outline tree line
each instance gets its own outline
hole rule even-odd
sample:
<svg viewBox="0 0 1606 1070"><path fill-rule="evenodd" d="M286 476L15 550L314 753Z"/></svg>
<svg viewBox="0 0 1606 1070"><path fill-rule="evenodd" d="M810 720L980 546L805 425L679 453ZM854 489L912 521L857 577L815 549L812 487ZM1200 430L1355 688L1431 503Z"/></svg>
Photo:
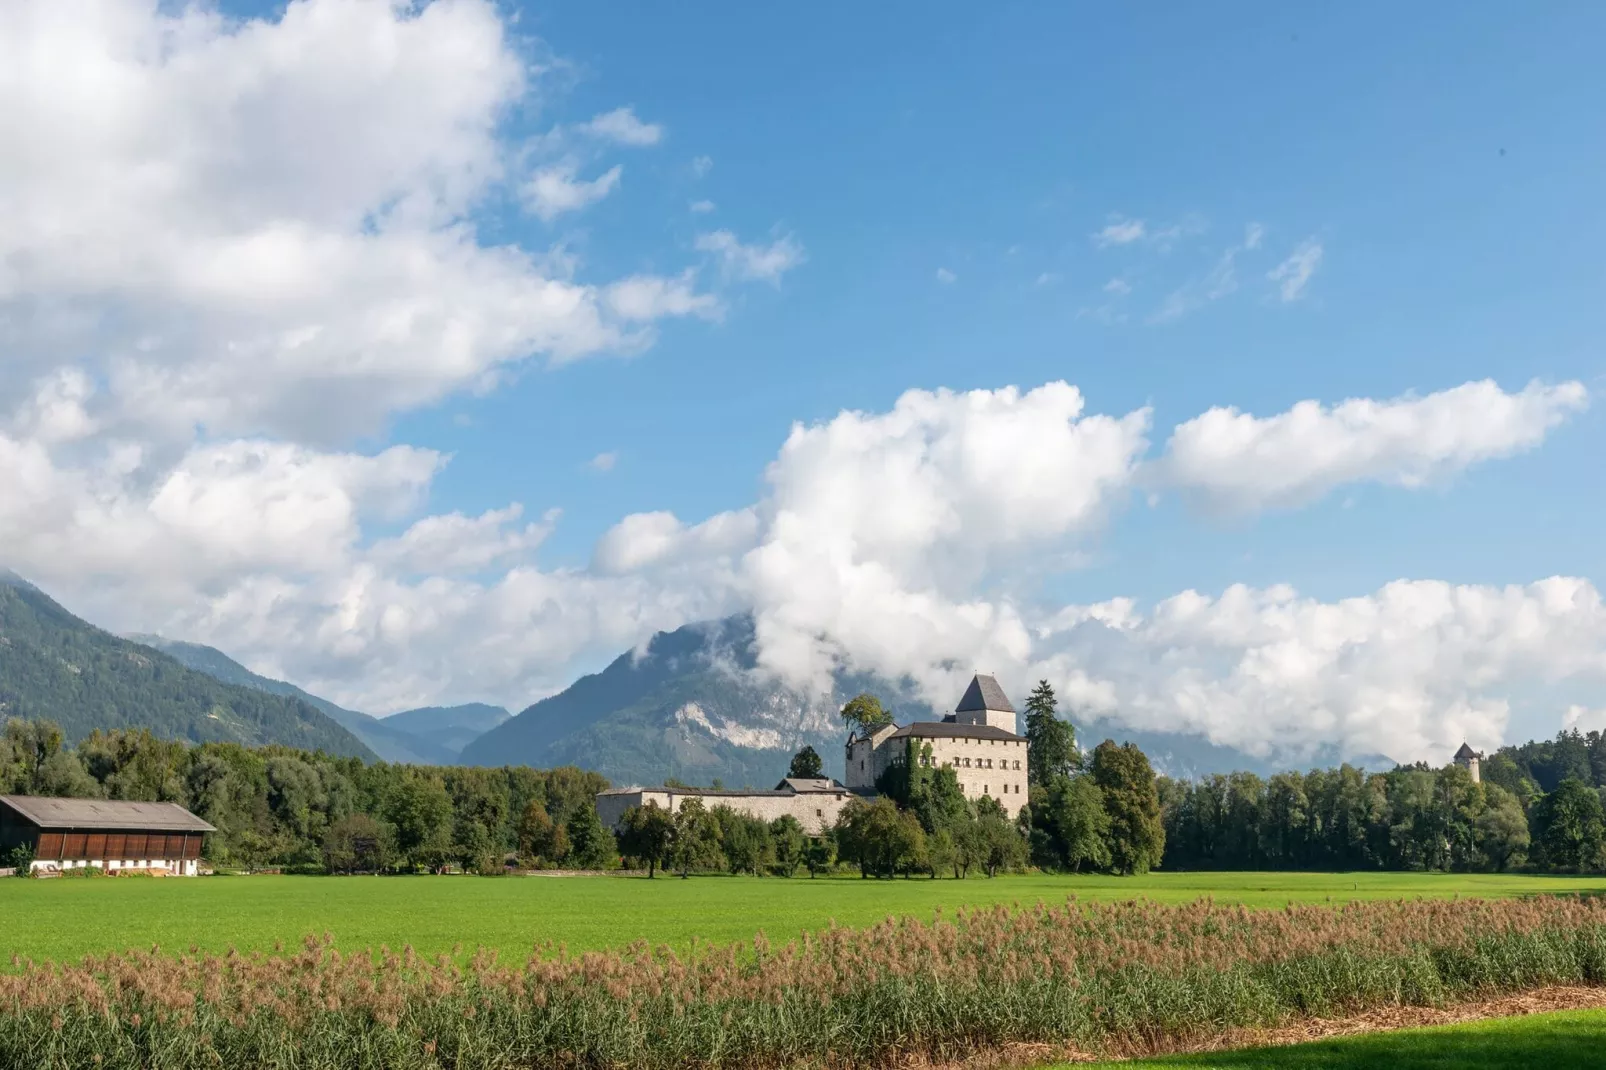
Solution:
<svg viewBox="0 0 1606 1070"><path fill-rule="evenodd" d="M599 821L593 800L609 783L599 774L571 767L548 769L415 766L363 760L277 746L248 747L233 743L188 744L159 739L146 729L97 731L72 748L54 722L12 719L0 730L0 793L179 803L219 830L205 838L204 857L215 865L248 869L278 868L340 872L441 872L451 866L482 873L502 872L510 858L530 866L592 869L618 864L614 834Z"/></svg>
<svg viewBox="0 0 1606 1070"><path fill-rule="evenodd" d="M1420 763L1370 775L1351 766L1261 777L1243 772L1160 784L1167 838L1164 863L1168 868L1263 869L1500 870L1583 871L1606 869L1606 743L1599 732L1562 731L1556 739L1505 747L1480 762L1480 782L1474 782L1468 770L1453 764L1438 769Z"/></svg>

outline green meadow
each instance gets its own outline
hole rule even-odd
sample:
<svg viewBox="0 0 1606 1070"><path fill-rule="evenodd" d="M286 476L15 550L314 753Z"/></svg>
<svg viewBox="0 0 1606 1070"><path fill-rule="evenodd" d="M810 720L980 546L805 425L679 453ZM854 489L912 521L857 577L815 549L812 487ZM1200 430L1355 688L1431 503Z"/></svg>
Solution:
<svg viewBox="0 0 1606 1070"><path fill-rule="evenodd" d="M706 877L645 879L640 877L220 877L189 879L0 880L0 953L43 961L75 960L86 954L137 948L272 951L277 943L292 947L308 934L331 933L342 950L410 946L427 955L486 947L520 960L537 944L562 944L575 951L619 947L641 940L676 947L750 940L760 930L777 943L832 925L859 927L899 914L929 919L934 912L1002 904L1062 903L1068 896L1105 901L1144 897L1173 904L1203 897L1260 908L1366 899L1524 896L1543 893L1606 894L1606 878L1468 874L1160 873L1139 877L1029 875L960 881Z"/></svg>
<svg viewBox="0 0 1606 1070"><path fill-rule="evenodd" d="M1357 1035L1289 1046L1255 1048L1096 1065L1107 1067L1188 1070L1358 1070L1386 1066L1394 1070L1525 1070L1536 1067L1562 1068L1606 1066L1606 1011L1583 1011L1539 1014L1456 1025ZM1088 1070L1085 1064L1075 1064L1077 1070ZM1055 1070L1073 1070L1070 1063Z"/></svg>

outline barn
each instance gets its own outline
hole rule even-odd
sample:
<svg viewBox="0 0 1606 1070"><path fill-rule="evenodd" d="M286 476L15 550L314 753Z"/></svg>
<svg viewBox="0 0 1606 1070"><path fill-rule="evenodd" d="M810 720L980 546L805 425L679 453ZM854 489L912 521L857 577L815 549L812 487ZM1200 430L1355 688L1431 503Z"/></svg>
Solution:
<svg viewBox="0 0 1606 1070"><path fill-rule="evenodd" d="M0 795L0 859L21 845L30 851L35 872L52 873L74 868L91 866L113 871L128 870L187 876L196 876L204 834L216 829L176 803Z"/></svg>

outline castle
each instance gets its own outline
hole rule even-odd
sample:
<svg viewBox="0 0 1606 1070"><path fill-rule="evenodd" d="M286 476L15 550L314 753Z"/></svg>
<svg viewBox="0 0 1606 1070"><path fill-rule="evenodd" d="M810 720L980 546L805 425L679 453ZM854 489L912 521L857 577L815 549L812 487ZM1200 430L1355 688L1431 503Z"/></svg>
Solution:
<svg viewBox="0 0 1606 1070"><path fill-rule="evenodd" d="M700 798L707 807L724 806L769 821L788 814L796 819L810 835L819 835L831 827L847 803L857 797L874 797L878 778L895 763L912 759L932 767L951 766L967 799L988 796L998 801L1013 819L1027 802L1027 740L1016 732L1017 714L994 677L977 673L952 714L936 722L914 722L906 726L883 725L862 734L851 733L845 747L846 785L831 779L785 778L771 790L724 790L670 787L610 789L596 795L597 812L604 824L617 830L630 807L655 804L673 815L688 798Z"/></svg>
<svg viewBox="0 0 1606 1070"><path fill-rule="evenodd" d="M1468 770L1473 783L1481 782L1480 769L1480 762L1484 756L1480 753L1474 752L1467 743L1463 743L1453 757L1454 763Z"/></svg>

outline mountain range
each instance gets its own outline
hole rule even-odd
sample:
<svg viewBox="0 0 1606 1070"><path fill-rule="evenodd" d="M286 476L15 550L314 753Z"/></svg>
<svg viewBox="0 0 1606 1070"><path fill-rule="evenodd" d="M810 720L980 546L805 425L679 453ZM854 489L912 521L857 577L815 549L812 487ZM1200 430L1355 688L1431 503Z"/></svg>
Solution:
<svg viewBox="0 0 1606 1070"><path fill-rule="evenodd" d="M378 757L389 762L442 765L455 763L464 745L511 715L504 708L480 704L451 707L429 707L406 711L382 718L346 709L286 682L257 675L213 647L149 635L130 635L128 639L166 654L188 667L228 684L300 700L314 707L355 736Z"/></svg>
<svg viewBox="0 0 1606 1070"><path fill-rule="evenodd" d="M144 726L166 738L274 743L413 764L577 766L598 771L616 783L658 783L670 778L697 784L768 787L783 776L792 755L805 744L820 752L828 775L842 776L844 728L837 713L847 699L866 690L879 696L898 722L939 719L943 713L920 700L911 682L840 672L827 693L807 695L757 671L757 647L752 618L740 615L655 634L644 646L622 654L603 669L511 716L502 707L480 704L415 709L380 718L341 707L286 682L257 675L213 647L148 635L120 638L79 620L28 583L0 571L0 715L55 719L74 740L97 728ZM1139 745L1160 773L1181 778L1242 769L1266 774L1281 767L1194 734L1133 731L1115 723L1076 718L1077 737L1087 747L1107 738ZM1393 760L1375 754L1352 762L1372 770L1392 768ZM1335 765L1342 755L1320 751L1310 763Z"/></svg>

